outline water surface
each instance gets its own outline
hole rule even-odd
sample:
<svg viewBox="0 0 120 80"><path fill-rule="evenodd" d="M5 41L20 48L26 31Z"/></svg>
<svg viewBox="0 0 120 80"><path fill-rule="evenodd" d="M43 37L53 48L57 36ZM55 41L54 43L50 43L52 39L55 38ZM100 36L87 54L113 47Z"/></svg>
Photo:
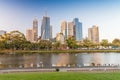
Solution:
<svg viewBox="0 0 120 80"><path fill-rule="evenodd" d="M30 53L26 54L0 54L0 68L37 68L41 67L41 68L58 67L76 67L93 66L119 66L120 64L120 53L71 53L73 54L69 53L62 53L58 54L52 53L35 53L29 54Z"/></svg>

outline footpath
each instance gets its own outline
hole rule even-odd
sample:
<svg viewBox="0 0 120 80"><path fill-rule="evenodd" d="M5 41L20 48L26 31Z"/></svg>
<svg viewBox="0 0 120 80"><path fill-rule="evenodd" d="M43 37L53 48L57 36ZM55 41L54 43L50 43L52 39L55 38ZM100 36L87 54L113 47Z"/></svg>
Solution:
<svg viewBox="0 0 120 80"><path fill-rule="evenodd" d="M0 69L0 73L2 74L3 73L13 73L26 72L115 72L120 71L120 67L85 67L81 68L23 68L19 69L21 68L13 69Z"/></svg>

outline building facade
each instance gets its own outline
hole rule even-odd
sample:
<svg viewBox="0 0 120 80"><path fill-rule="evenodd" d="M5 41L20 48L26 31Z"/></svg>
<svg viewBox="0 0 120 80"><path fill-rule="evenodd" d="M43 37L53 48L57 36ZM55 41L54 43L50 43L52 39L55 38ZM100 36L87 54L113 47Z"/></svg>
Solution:
<svg viewBox="0 0 120 80"><path fill-rule="evenodd" d="M33 41L37 41L38 37L38 22L36 18L33 20L33 33L32 31L33 35Z"/></svg>
<svg viewBox="0 0 120 80"><path fill-rule="evenodd" d="M92 28L88 28L88 38L91 42L93 38L92 33Z"/></svg>
<svg viewBox="0 0 120 80"><path fill-rule="evenodd" d="M46 16L43 16L41 28L41 39L44 40L50 40L50 18Z"/></svg>
<svg viewBox="0 0 120 80"><path fill-rule="evenodd" d="M50 26L50 39L52 39L52 26Z"/></svg>
<svg viewBox="0 0 120 80"><path fill-rule="evenodd" d="M82 23L78 21L80 20L77 18L76 17L73 21L75 29L75 40L77 41L81 41L83 38L82 27Z"/></svg>
<svg viewBox="0 0 120 80"><path fill-rule="evenodd" d="M64 20L61 24L61 34L62 32L66 40L67 38L67 22L65 21Z"/></svg>
<svg viewBox="0 0 120 80"><path fill-rule="evenodd" d="M32 42L33 42L33 35L32 37L33 33L33 30L31 29L27 29L26 32L26 40Z"/></svg>
<svg viewBox="0 0 120 80"><path fill-rule="evenodd" d="M88 29L88 39L94 43L99 43L99 28L95 25L93 25L93 27Z"/></svg>
<svg viewBox="0 0 120 80"><path fill-rule="evenodd" d="M74 23L72 22L68 22L68 38L76 36L75 35L75 30Z"/></svg>

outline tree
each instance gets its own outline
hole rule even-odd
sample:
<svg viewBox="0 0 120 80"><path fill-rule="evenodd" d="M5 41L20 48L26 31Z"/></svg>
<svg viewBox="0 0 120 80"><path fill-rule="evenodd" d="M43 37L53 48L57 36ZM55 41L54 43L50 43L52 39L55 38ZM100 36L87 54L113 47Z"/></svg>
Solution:
<svg viewBox="0 0 120 80"><path fill-rule="evenodd" d="M113 40L112 43L113 45L118 46L120 45L120 39L117 39L117 38Z"/></svg>
<svg viewBox="0 0 120 80"><path fill-rule="evenodd" d="M93 46L93 43L89 40L86 38L87 39L83 39L83 46L89 49L89 48Z"/></svg>
<svg viewBox="0 0 120 80"><path fill-rule="evenodd" d="M74 49L78 48L78 47L74 38L72 37L68 38L66 41L67 45L70 49Z"/></svg>
<svg viewBox="0 0 120 80"><path fill-rule="evenodd" d="M109 43L107 39L103 39L100 43L101 46L107 48L109 45Z"/></svg>
<svg viewBox="0 0 120 80"><path fill-rule="evenodd" d="M57 41L53 43L52 48L53 49L59 49L60 45L60 43L61 42Z"/></svg>
<svg viewBox="0 0 120 80"><path fill-rule="evenodd" d="M116 48L120 46L120 39L117 39L117 38L112 41L112 45L115 49Z"/></svg>
<svg viewBox="0 0 120 80"><path fill-rule="evenodd" d="M21 45L26 41L24 34L18 31L11 31L10 33L6 33L6 34L0 36L0 41L3 41L5 46L5 49L21 49Z"/></svg>
<svg viewBox="0 0 120 80"><path fill-rule="evenodd" d="M10 37L12 49L16 49L14 50L18 49L16 50L21 49L22 49L23 46L21 46L26 40L24 34L18 31L11 31L10 33Z"/></svg>
<svg viewBox="0 0 120 80"><path fill-rule="evenodd" d="M48 50L52 48L52 42L47 40L40 40L38 43L38 48L40 49L44 49Z"/></svg>
<svg viewBox="0 0 120 80"><path fill-rule="evenodd" d="M82 43L81 41L77 43L78 47L81 48L83 47L83 41Z"/></svg>

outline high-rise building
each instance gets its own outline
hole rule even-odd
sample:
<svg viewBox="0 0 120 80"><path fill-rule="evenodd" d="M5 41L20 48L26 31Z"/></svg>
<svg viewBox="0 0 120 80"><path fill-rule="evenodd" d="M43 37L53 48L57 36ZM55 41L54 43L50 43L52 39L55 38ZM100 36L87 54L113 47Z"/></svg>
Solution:
<svg viewBox="0 0 120 80"><path fill-rule="evenodd" d="M0 30L0 35L6 34L6 31L2 30Z"/></svg>
<svg viewBox="0 0 120 80"><path fill-rule="evenodd" d="M50 26L50 39L52 39L52 26Z"/></svg>
<svg viewBox="0 0 120 80"><path fill-rule="evenodd" d="M80 20L77 18L76 17L73 21L75 28L75 40L77 41L81 41L83 37L82 36L82 23L78 21Z"/></svg>
<svg viewBox="0 0 120 80"><path fill-rule="evenodd" d="M32 37L33 33L33 30L31 29L27 29L26 32L26 37L27 41L33 42L33 35Z"/></svg>
<svg viewBox="0 0 120 80"><path fill-rule="evenodd" d="M44 40L49 40L50 38L50 18L46 16L43 16L41 28L41 39Z"/></svg>
<svg viewBox="0 0 120 80"><path fill-rule="evenodd" d="M93 42L95 43L99 43L99 30L97 26L93 25L93 27L88 29L88 39Z"/></svg>
<svg viewBox="0 0 120 80"><path fill-rule="evenodd" d="M64 20L61 24L61 34L62 32L66 40L67 38L67 22L65 21Z"/></svg>
<svg viewBox="0 0 120 80"><path fill-rule="evenodd" d="M92 34L92 28L88 28L88 38L91 42L93 38L91 37L93 37Z"/></svg>
<svg viewBox="0 0 120 80"><path fill-rule="evenodd" d="M38 37L38 22L36 18L33 20L33 33L32 37L33 35L33 40L36 41L37 41Z"/></svg>
<svg viewBox="0 0 120 80"><path fill-rule="evenodd" d="M74 37L75 35L75 28L73 22L68 22L68 39L70 37Z"/></svg>

